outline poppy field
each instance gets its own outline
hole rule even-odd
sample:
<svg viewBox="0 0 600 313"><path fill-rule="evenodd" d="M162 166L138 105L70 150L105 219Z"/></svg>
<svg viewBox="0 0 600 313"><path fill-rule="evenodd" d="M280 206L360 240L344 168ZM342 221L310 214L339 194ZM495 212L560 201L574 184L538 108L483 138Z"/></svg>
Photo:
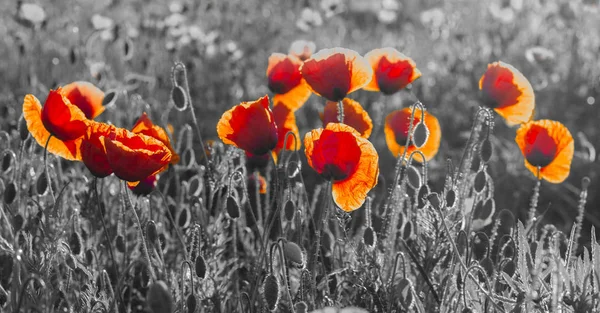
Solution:
<svg viewBox="0 0 600 313"><path fill-rule="evenodd" d="M600 3L595 0L460 0L456 1L340 0L305 1L245 0L217 1L43 1L16 1L0 11L0 312L144 312L155 313L244 312L341 313L389 312L600 312L600 266L598 177L600 166L597 157L600 84Z"/></svg>

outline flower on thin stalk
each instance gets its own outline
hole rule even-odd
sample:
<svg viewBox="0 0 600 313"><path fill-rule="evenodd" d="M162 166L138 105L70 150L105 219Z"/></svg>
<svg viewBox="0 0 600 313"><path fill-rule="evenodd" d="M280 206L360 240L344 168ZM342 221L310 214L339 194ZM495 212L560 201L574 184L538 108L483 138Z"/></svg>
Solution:
<svg viewBox="0 0 600 313"><path fill-rule="evenodd" d="M334 202L344 211L352 211L361 207L365 200L368 192L377 184L379 170L378 163L378 154L371 143L350 126L339 123L330 123L324 128L316 129L306 134L304 140L305 152L309 165L324 178L332 181L332 194Z"/></svg>
<svg viewBox="0 0 600 313"><path fill-rule="evenodd" d="M345 97L342 101L344 115L344 119L343 123L350 126L359 132L362 137L369 138L373 128L372 121L368 114L357 101ZM321 117L324 127L330 123L339 123L338 118L338 102L328 101L325 107Z"/></svg>
<svg viewBox="0 0 600 313"><path fill-rule="evenodd" d="M500 61L488 65L488 68L479 81L479 87L481 91L482 99L484 105L493 109L501 116L502 116L508 125L512 126L528 122L532 119L534 113L535 103L533 88L525 76L515 68L509 64Z"/></svg>
<svg viewBox="0 0 600 313"><path fill-rule="evenodd" d="M572 135L564 125L559 122L551 120L538 120L529 122L520 126L517 132L515 140L525 158L525 166L537 177L539 168L539 179L544 179L551 183L561 183L568 177L574 153L574 141Z"/></svg>
<svg viewBox="0 0 600 313"><path fill-rule="evenodd" d="M371 81L364 89L370 91L379 91L386 95L394 94L413 82L423 74L416 68L416 64L412 59L393 48L383 48L381 49L375 49L367 53L365 57L373 69L373 77Z"/></svg>
<svg viewBox="0 0 600 313"><path fill-rule="evenodd" d="M292 55L287 55L280 53L273 53L269 58L266 73L268 80L268 87L275 95L273 99L274 103L280 102L288 105L291 110L295 111L301 107L307 101L311 94L310 90L300 71L303 62L297 57Z"/></svg>
<svg viewBox="0 0 600 313"><path fill-rule="evenodd" d="M321 50L305 61L300 70L304 78L313 92L318 95L325 98L330 101L338 102L342 100L349 94L367 85L371 80L373 74L373 70L367 61L355 51L343 48L330 48Z"/></svg>
<svg viewBox="0 0 600 313"><path fill-rule="evenodd" d="M388 114L385 120L385 124L384 131L388 148L396 158L404 153L406 141L409 135L411 114L413 110L411 107L394 111ZM421 121L422 113L424 116L424 123L428 134L425 142L422 147L416 147L412 139L409 140L408 150L405 154L410 155L413 151L418 150L424 154L426 161L430 160L437 154L441 139L441 129L437 118L426 111L423 112L420 108L414 108L415 112L413 122L413 131ZM423 157L419 154L414 154L413 159L419 162L423 162Z"/></svg>

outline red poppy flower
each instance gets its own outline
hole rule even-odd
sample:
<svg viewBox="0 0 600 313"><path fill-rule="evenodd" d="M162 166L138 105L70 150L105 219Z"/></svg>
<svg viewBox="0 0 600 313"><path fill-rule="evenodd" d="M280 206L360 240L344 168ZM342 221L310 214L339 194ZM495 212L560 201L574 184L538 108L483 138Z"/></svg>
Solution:
<svg viewBox="0 0 600 313"><path fill-rule="evenodd" d="M131 182L127 182L128 187L132 192L134 194L138 196L141 196L150 194L155 187L156 187L158 179L156 174L154 174L138 182L133 183Z"/></svg>
<svg viewBox="0 0 600 313"><path fill-rule="evenodd" d="M180 157L175 151L171 144L169 137L164 129L161 127L153 124L146 113L147 112L143 112L143 113L133 126L131 132L138 134L143 134L157 139L167 146L170 151L172 155L171 164L178 164Z"/></svg>
<svg viewBox="0 0 600 313"><path fill-rule="evenodd" d="M403 109L394 111L387 115L385 122L385 126L384 131L388 148L396 158L404 153L404 152L410 126L410 121L412 112L412 108L408 107ZM424 110L424 123L428 131L428 136L426 142L421 148L417 148L411 140L406 153L409 155L416 150L420 150L424 155L427 162L437 154L441 139L441 128L438 119ZM421 120L422 110L416 107L415 109L413 124L415 127ZM420 154L414 154L413 159L419 162L423 162L422 158Z"/></svg>
<svg viewBox="0 0 600 313"><path fill-rule="evenodd" d="M533 116L535 104L535 99L533 89L528 80L517 69L510 65L500 61L488 65L488 68L479 81L479 87L482 93L483 101L484 105L494 109L499 115L503 117L509 126L525 123L531 120Z"/></svg>
<svg viewBox="0 0 600 313"><path fill-rule="evenodd" d="M92 122L89 127L81 145L81 156L83 162L93 175L99 178L105 177L113 173L113 170L108 160L101 138L109 135L116 130L116 126L97 122Z"/></svg>
<svg viewBox="0 0 600 313"><path fill-rule="evenodd" d="M324 178L333 181L332 188L332 195L336 204L345 211L352 211L358 209L364 202L368 193L377 183L379 170L378 165L378 154L371 143L350 126L339 123L328 123L325 129L317 129L307 133L304 140L305 152L309 165Z"/></svg>
<svg viewBox="0 0 600 313"><path fill-rule="evenodd" d="M172 155L169 149L160 141L152 137L141 134L135 134L122 128L117 128L107 136L99 137L103 143L108 161L116 176L126 181L135 182L142 180L165 169L171 161Z"/></svg>
<svg viewBox="0 0 600 313"><path fill-rule="evenodd" d="M313 55L310 59L306 60L300 69L304 78L313 92L331 101L337 102L343 100L348 94L365 86L370 82L373 74L373 70L365 59L356 52L352 50L341 48L335 48L331 49L324 49Z"/></svg>
<svg viewBox="0 0 600 313"><path fill-rule="evenodd" d="M537 176L539 167L539 178L544 179L552 183L558 183L562 182L568 177L572 160L574 153L574 141L572 136L568 129L560 122L549 120L541 120L537 121L532 121L522 125L517 131L515 140L519 147L525 158L525 166L533 173Z"/></svg>
<svg viewBox="0 0 600 313"><path fill-rule="evenodd" d="M255 155L264 155L276 147L278 140L278 133L273 114L269 107L269 98L266 96L255 101L249 102L243 102L224 113L219 121L217 125L217 132L220 139L226 144L232 145L244 150L248 153Z"/></svg>
<svg viewBox="0 0 600 313"><path fill-rule="evenodd" d="M359 132L362 137L367 138L369 137L372 131L373 127L372 121L368 114L357 101L347 98L342 100L344 116L344 124L349 125ZM338 118L338 102L334 102L328 101L321 117L324 127L330 123L339 123Z"/></svg>
<svg viewBox="0 0 600 313"><path fill-rule="evenodd" d="M275 122L277 126L278 134L278 141L276 146L273 151L276 155L284 148L284 144L286 140L287 133L291 131L296 137L296 140L300 140L299 130L297 126L294 112L291 110L283 103L279 102L274 105L273 110L273 114ZM296 142L292 136L288 136L287 140L287 144L285 149L290 150L299 150L301 145L300 141Z"/></svg>
<svg viewBox="0 0 600 313"><path fill-rule="evenodd" d="M88 119L93 119L100 115L105 109L103 105L104 96L105 96L104 92L94 85L88 82L82 81L78 81L66 85L62 88L62 92L70 101L73 104L80 108Z"/></svg>
<svg viewBox="0 0 600 313"><path fill-rule="evenodd" d="M417 69L414 61L400 52L393 48L384 48L380 49L375 49L366 54L365 57L373 69L374 75L372 81L363 89L371 91L380 91L384 94L391 95L404 88L409 84L421 77L421 72Z"/></svg>
<svg viewBox="0 0 600 313"><path fill-rule="evenodd" d="M268 78L268 85L270 90L276 94L274 98L274 103L281 102L287 104L292 111L298 110L310 97L311 92L301 74L300 69L302 65L302 61L295 56L275 53L270 56L266 74Z"/></svg>
<svg viewBox="0 0 600 313"><path fill-rule="evenodd" d="M290 45L289 54L297 57L301 60L304 61L311 57L314 52L316 48L315 43L311 41L301 40L296 40Z"/></svg>
<svg viewBox="0 0 600 313"><path fill-rule="evenodd" d="M27 125L29 131L39 145L45 146L47 139L52 135L47 148L49 152L69 160L81 160L79 149L83 135L86 133L89 121L78 107L72 104L67 97L63 95L59 87L57 90L51 90L45 102L43 107L35 96L29 94L25 96L23 104L23 112Z"/></svg>

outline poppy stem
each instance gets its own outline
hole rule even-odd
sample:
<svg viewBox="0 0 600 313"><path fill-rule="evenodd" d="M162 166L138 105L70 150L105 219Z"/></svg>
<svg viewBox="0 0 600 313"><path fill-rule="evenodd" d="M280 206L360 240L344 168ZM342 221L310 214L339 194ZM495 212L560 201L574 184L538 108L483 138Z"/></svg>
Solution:
<svg viewBox="0 0 600 313"><path fill-rule="evenodd" d="M118 276L118 268L115 256L113 251L114 251L111 239L103 216L101 210L100 200L97 188L98 182L98 178L94 177L93 185L95 201L96 202L97 210L98 217L101 221L105 236L108 243L109 249L109 253L112 261L115 267L115 271L117 272L117 278Z"/></svg>
<svg viewBox="0 0 600 313"><path fill-rule="evenodd" d="M47 140L45 144L44 151L44 155L43 159L46 179L47 185L48 190L49 188L49 192L54 202L56 199L53 190L50 175L48 168L48 164L47 159L48 150L47 150L50 140L54 136L50 135Z"/></svg>
<svg viewBox="0 0 600 313"><path fill-rule="evenodd" d="M329 212L333 209L332 192L332 181L328 181L327 186L325 189L324 196L326 200L322 207L324 211L321 214L321 224L317 231L316 249L313 255L312 263L310 268L312 277L315 281L316 286L316 264L320 254L323 258L325 256L321 252L321 245L322 235L324 230L327 226L327 222L329 218ZM315 295L315 302L316 300L316 293ZM324 262L322 262L322 263L324 267Z"/></svg>
<svg viewBox="0 0 600 313"><path fill-rule="evenodd" d="M344 123L344 111L343 102L344 101L340 100L337 105L338 113L338 114L337 118L340 123Z"/></svg>
<svg viewBox="0 0 600 313"><path fill-rule="evenodd" d="M536 220L536 217L535 217L538 204L539 194L540 193L541 179L538 174L538 178L536 179L536 183L534 188L532 197L530 202L530 206L528 214L527 227L526 225L527 232L534 231L533 232L535 238L535 231L532 230ZM538 173L539 173L539 167L538 169Z"/></svg>

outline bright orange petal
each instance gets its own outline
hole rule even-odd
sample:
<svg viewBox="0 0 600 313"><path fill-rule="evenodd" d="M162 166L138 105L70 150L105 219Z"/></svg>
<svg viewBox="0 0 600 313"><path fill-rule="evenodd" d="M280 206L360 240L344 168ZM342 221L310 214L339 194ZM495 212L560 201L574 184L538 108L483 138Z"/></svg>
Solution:
<svg viewBox="0 0 600 313"><path fill-rule="evenodd" d="M373 91L380 91L385 94L390 95L404 88L421 76L421 72L416 68L416 64L412 59L393 48L384 48L380 49L375 49L366 54L365 57L373 69L373 78L369 84L363 88L366 90Z"/></svg>
<svg viewBox="0 0 600 313"><path fill-rule="evenodd" d="M347 125L339 123L329 123L324 130L314 130L305 135L305 151L309 164L318 173L327 180L332 179L338 181L346 179L354 173L358 166L361 151L356 138L360 137L359 133L351 127Z"/></svg>
<svg viewBox="0 0 600 313"><path fill-rule="evenodd" d="M32 136L40 146L44 147L49 136L51 135L43 124L41 117L42 113L42 108L40 102L35 96L29 94L24 97L23 109L24 117L26 121L28 129ZM81 160L81 156L79 147L81 144L81 138L74 140L64 142L53 136L48 144L48 152L69 160Z"/></svg>
<svg viewBox="0 0 600 313"><path fill-rule="evenodd" d="M560 122L549 120L541 120L525 123L517 131L515 140L523 154L525 158L525 166L536 176L540 165L540 176L549 182L554 183L561 183L568 177L574 152L574 141L572 136L568 129Z"/></svg>
<svg viewBox="0 0 600 313"><path fill-rule="evenodd" d="M294 140L293 136L287 136L287 143L286 150L299 150L301 145L300 141L300 137L298 128L296 124L295 114L288 107L281 103L276 103L273 108L273 113L274 119L277 125L278 133L278 141L277 145L273 151L277 153L283 149L286 138L287 133L291 131L291 132L296 136ZM299 142L295 142L296 139Z"/></svg>
<svg viewBox="0 0 600 313"><path fill-rule="evenodd" d="M45 128L54 136L63 141L68 141L77 139L81 137L86 133L87 127L89 121L78 107L72 104L68 98L63 95L61 88L56 89L58 90L51 90L48 95L41 112L41 118Z"/></svg>
<svg viewBox="0 0 600 313"><path fill-rule="evenodd" d="M75 105L80 108L88 119L93 119L101 114L105 109L102 104L105 95L103 91L91 83L84 81L77 81L64 86L62 89L63 94Z"/></svg>
<svg viewBox="0 0 600 313"><path fill-rule="evenodd" d="M300 83L295 87L286 93L284 94L275 94L273 98L273 103L282 103L294 112L303 106L309 98L312 92L303 78Z"/></svg>
<svg viewBox="0 0 600 313"><path fill-rule="evenodd" d="M384 131L386 138L386 143L389 149L396 158L404 153L406 140L410 126L411 108L403 108L405 109L393 111L386 117ZM424 154L427 161L431 160L438 152L441 139L441 128L439 122L436 117L425 111L424 113L425 125L429 131L429 135L423 147L417 149L412 142L409 142L408 151L406 152L407 158L414 150L419 150ZM413 124L417 125L421 118L421 110L416 107ZM414 154L413 159L418 162L423 162L422 158L420 154Z"/></svg>
<svg viewBox="0 0 600 313"><path fill-rule="evenodd" d="M530 121L533 116L535 105L535 98L532 86L524 75L515 68L509 64L500 61L488 65L488 68L479 81L479 87L482 92L483 101L485 105L494 109L497 113L503 117L508 125L512 126Z"/></svg>
<svg viewBox="0 0 600 313"><path fill-rule="evenodd" d="M143 134L157 139L166 145L169 150L170 150L172 155L171 164L177 164L180 158L178 154L176 153L166 132L162 127L153 124L153 123L149 118L145 111L143 113L133 126L131 132Z"/></svg>
<svg viewBox="0 0 600 313"><path fill-rule="evenodd" d="M368 114L357 101L347 98L342 101L343 105L344 115L344 124L351 126L360 133L362 137L367 138L370 136L373 126L372 121ZM338 118L338 102L327 101L322 118L324 127L325 126L330 123L339 123Z"/></svg>

